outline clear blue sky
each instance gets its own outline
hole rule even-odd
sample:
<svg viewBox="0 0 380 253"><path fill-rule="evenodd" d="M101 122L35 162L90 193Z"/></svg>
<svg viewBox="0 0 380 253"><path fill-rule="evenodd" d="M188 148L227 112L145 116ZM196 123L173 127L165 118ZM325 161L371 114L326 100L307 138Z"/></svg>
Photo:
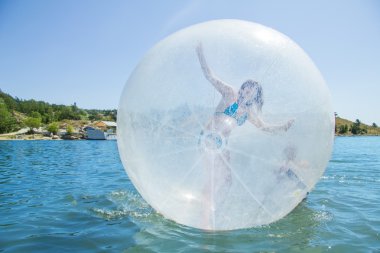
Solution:
<svg viewBox="0 0 380 253"><path fill-rule="evenodd" d="M32 98L58 104L73 104L75 101L80 108L117 108L122 89L133 69L147 50L160 40L173 32L190 25L208 20L230 18L252 21L271 27L287 35L300 45L314 61L322 73L332 93L334 110L341 116L353 120L357 118L366 123L376 122L380 126L380 1L360 0L277 1L204 1L200 0L188 1L113 1L90 0L86 1L68 0L63 1L37 0L0 0L0 89L14 96L25 99Z"/></svg>

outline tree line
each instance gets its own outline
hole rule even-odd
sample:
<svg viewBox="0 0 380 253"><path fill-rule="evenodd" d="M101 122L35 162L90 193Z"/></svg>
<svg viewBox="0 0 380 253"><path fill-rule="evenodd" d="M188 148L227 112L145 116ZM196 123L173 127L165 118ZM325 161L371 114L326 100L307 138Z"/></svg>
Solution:
<svg viewBox="0 0 380 253"><path fill-rule="evenodd" d="M354 135L367 134L368 132L368 131L367 127L363 125L359 119L355 119L357 120L350 125L347 124L341 125L335 127L335 132L339 134L345 134L350 133ZM377 128L378 127L376 123L373 123L372 126L373 128Z"/></svg>
<svg viewBox="0 0 380 253"><path fill-rule="evenodd" d="M103 120L116 121L117 114L117 110L79 109L75 103L72 105L58 105L32 99L28 100L19 99L18 97L14 97L0 90L0 134L15 131L25 126L34 127L38 126L42 124L47 125L54 122L58 122L64 120Z"/></svg>

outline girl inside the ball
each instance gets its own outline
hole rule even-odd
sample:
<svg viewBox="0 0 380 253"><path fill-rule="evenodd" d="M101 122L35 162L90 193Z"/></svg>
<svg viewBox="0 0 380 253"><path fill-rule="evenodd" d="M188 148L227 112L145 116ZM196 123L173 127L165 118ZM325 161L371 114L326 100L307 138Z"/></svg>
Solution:
<svg viewBox="0 0 380 253"><path fill-rule="evenodd" d="M229 163L230 159L230 155L228 147L228 139L233 129L242 125L248 122L252 124L263 131L274 133L287 131L292 125L295 120L290 120L282 124L276 125L265 123L261 117L262 108L264 103L262 86L256 81L252 80L245 81L237 91L230 85L220 79L210 70L205 59L202 45L201 43L197 46L196 50L203 73L206 78L222 96L220 101L216 108L214 113L204 128L200 135L199 144L204 155L204 159L203 163L207 170L209 180L204 190L204 195L212 217L207 217L205 222L211 223L210 219L215 219L217 215L217 211L222 205L232 183L231 167Z"/></svg>

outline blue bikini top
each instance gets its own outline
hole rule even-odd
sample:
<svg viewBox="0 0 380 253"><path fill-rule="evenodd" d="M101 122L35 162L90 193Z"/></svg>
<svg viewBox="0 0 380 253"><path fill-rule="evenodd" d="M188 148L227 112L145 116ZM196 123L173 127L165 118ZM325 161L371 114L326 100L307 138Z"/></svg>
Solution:
<svg viewBox="0 0 380 253"><path fill-rule="evenodd" d="M248 117L248 113L246 112L240 116L237 115L237 111L239 106L238 105L236 101L235 103L234 103L227 107L223 113L228 116L234 118L236 121L238 126L240 126L244 124Z"/></svg>

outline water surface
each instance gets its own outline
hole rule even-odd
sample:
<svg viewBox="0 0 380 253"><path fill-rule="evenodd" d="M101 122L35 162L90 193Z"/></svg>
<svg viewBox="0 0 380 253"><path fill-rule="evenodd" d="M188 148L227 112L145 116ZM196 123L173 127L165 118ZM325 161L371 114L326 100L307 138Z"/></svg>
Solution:
<svg viewBox="0 0 380 253"><path fill-rule="evenodd" d="M179 225L162 217L149 207L136 191L124 171L119 159L116 142L112 141L0 141L0 252L210 252L380 252L380 137L340 137L335 140L334 152L325 174L306 200L301 203L295 210L283 219L270 225L257 228L223 232L206 232Z"/></svg>

